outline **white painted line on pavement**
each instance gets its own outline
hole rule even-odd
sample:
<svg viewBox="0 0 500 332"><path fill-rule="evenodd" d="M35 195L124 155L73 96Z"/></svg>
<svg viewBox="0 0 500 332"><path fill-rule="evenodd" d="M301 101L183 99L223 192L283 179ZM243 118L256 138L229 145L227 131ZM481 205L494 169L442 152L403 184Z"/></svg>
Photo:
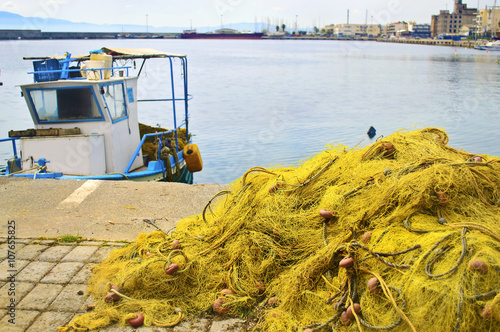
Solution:
<svg viewBox="0 0 500 332"><path fill-rule="evenodd" d="M96 180L88 180L84 183L58 205L55 209L69 209L74 208L86 199L92 192L96 190L102 181Z"/></svg>

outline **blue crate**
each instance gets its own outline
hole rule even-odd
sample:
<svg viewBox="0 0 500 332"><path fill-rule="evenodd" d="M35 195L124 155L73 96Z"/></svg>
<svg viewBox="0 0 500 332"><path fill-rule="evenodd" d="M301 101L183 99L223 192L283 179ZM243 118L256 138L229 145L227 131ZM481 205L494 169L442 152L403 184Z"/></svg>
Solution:
<svg viewBox="0 0 500 332"><path fill-rule="evenodd" d="M34 61L33 63L35 74L34 73L35 81L37 82L56 81L60 79L61 75L61 69L59 61L56 59L46 59L48 60ZM53 72L43 72L45 71L55 71Z"/></svg>

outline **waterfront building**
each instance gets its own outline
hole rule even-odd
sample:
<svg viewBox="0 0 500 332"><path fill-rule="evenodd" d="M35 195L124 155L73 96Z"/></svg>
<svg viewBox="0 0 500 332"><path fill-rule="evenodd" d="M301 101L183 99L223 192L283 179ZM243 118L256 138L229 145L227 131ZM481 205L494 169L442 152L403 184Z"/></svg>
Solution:
<svg viewBox="0 0 500 332"><path fill-rule="evenodd" d="M385 34L388 36L401 36L402 32L408 31L408 23L403 21L404 22L399 22L391 23L386 25L385 30Z"/></svg>
<svg viewBox="0 0 500 332"><path fill-rule="evenodd" d="M489 7L487 6L485 10L480 10L477 16L477 31L480 37L486 37L490 36L492 37L496 35L500 32L500 6L493 6Z"/></svg>
<svg viewBox="0 0 500 332"><path fill-rule="evenodd" d="M477 13L477 8L467 8L467 4L463 4L461 0L455 0L455 5L454 10L451 14L448 10L441 10L439 15L433 15L431 18L431 31L432 37L436 37L439 35L459 35L461 27L465 26L470 29L474 29L476 25Z"/></svg>
<svg viewBox="0 0 500 332"><path fill-rule="evenodd" d="M339 24L337 25L325 26L325 31L330 31L332 35L342 37L348 37L346 36L354 37L358 36L359 37L376 37L380 35L381 29L380 25L372 24Z"/></svg>
<svg viewBox="0 0 500 332"><path fill-rule="evenodd" d="M418 24L414 22L410 22L408 25L408 30L412 32L412 37L416 39L424 39L431 38L431 28L430 24Z"/></svg>

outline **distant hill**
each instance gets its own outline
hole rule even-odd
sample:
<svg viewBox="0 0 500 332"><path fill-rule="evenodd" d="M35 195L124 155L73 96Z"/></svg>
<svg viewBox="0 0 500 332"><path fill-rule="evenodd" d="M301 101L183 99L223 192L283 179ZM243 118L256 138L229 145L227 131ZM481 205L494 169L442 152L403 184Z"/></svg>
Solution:
<svg viewBox="0 0 500 332"><path fill-rule="evenodd" d="M130 25L108 24L95 24L48 18L30 17L26 17L16 14L4 11L0 11L0 29L28 29L41 30L45 32L123 32L127 33L136 32L146 32L146 25ZM148 32L153 33L179 33L187 29L191 29L188 27L168 27L170 26L160 27L148 26ZM222 27L230 28L242 31L247 30L254 31L257 27L259 28L264 25L260 23L238 23L225 25ZM199 32L204 32L213 31L220 28L220 26L215 27L194 27Z"/></svg>

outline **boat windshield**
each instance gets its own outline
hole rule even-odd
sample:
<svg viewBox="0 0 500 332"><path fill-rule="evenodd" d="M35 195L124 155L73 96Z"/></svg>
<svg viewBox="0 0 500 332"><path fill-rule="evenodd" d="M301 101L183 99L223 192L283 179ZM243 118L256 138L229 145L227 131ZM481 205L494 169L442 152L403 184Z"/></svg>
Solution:
<svg viewBox="0 0 500 332"><path fill-rule="evenodd" d="M104 98L104 101L108 110L110 116L113 122L117 122L126 118L127 116L127 112L125 99L125 95L123 83L112 83L108 84L101 84L101 92Z"/></svg>
<svg viewBox="0 0 500 332"><path fill-rule="evenodd" d="M99 121L104 120L102 113L96 99L93 89L90 87L66 87L62 88L51 88L27 89L30 102L35 112L37 119L40 123L47 122L58 122Z"/></svg>

